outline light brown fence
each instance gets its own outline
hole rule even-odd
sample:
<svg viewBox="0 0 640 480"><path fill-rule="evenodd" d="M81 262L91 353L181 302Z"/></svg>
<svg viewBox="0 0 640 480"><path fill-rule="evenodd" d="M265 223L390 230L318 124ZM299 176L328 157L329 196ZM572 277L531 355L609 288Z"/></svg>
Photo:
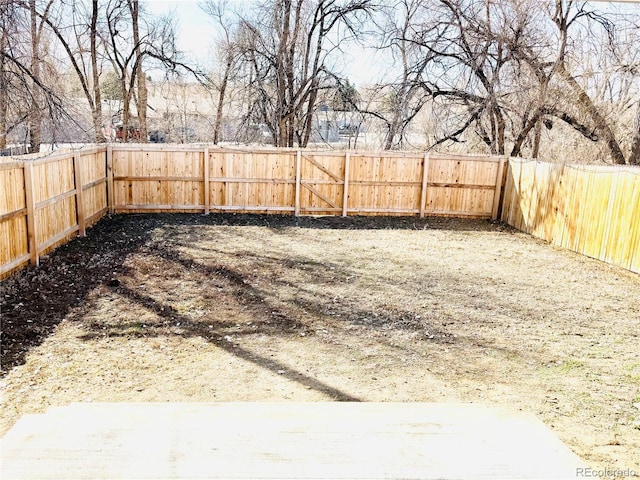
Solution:
<svg viewBox="0 0 640 480"><path fill-rule="evenodd" d="M640 272L640 168L580 167L512 160L507 163L504 157L426 155L405 153L325 152L290 150L246 150L184 145L164 146L119 144L63 153L41 159L0 163L0 278L29 262L37 264L40 256L95 223L109 210L116 212L267 212L303 215L438 215L497 219L502 204L502 220L524 231L566 248Z"/></svg>
<svg viewBox="0 0 640 480"><path fill-rule="evenodd" d="M36 265L41 256L79 233L83 236L86 228L100 219L107 212L107 175L104 148L93 148L74 152L60 154L39 160L0 163L0 278L30 261Z"/></svg>
<svg viewBox="0 0 640 480"><path fill-rule="evenodd" d="M579 166L510 159L504 194L504 204L502 212L502 220L518 229L561 247L640 273L640 167Z"/></svg>
<svg viewBox="0 0 640 480"><path fill-rule="evenodd" d="M189 147L147 147L118 145L109 150L114 195L110 206L115 212L184 211L288 212L297 214L336 215L362 214L381 215L442 215L487 218L496 217L501 188L502 169L506 162L504 157L454 156L411 154L336 152L319 152L288 150L254 150L250 151Z"/></svg>

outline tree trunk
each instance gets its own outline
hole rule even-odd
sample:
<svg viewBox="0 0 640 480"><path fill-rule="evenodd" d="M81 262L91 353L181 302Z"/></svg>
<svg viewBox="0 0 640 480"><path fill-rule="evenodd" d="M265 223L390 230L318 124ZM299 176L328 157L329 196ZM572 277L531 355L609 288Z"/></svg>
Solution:
<svg viewBox="0 0 640 480"><path fill-rule="evenodd" d="M126 84L126 77L122 77L121 81L123 93L123 97L122 102L123 102L122 111L122 124L121 139L123 143L127 143L129 140L129 130L131 114L130 112L131 106L131 91L127 89Z"/></svg>
<svg viewBox="0 0 640 480"><path fill-rule="evenodd" d="M606 120L588 95L571 74L566 69L563 64L558 70L576 96L578 104L583 111L593 119L596 128L602 135L607 145L612 159L615 164L626 164L626 160L620 146Z"/></svg>
<svg viewBox="0 0 640 480"><path fill-rule="evenodd" d="M139 0L132 0L129 4L132 19L133 39L135 47L136 63L135 61L137 88L137 107L139 126L139 141L146 143L148 131L147 124L147 95L146 77L144 73L142 61L143 60L140 42L139 25Z"/></svg>
<svg viewBox="0 0 640 480"><path fill-rule="evenodd" d="M106 141L103 130L102 108L98 66L97 41L97 22L99 9L98 0L92 0L92 12L90 30L90 48L94 103L92 112L96 143L105 143Z"/></svg>
<svg viewBox="0 0 640 480"><path fill-rule="evenodd" d="M312 91L310 95L308 100L307 107L303 124L304 126L304 131L301 142L300 140L298 145L302 148L306 148L310 139L312 131L313 119L314 110L317 99L317 82L315 79L312 83Z"/></svg>
<svg viewBox="0 0 640 480"><path fill-rule="evenodd" d="M39 89L35 82L32 82L31 101L31 110L29 116L29 135L32 152L39 152L41 144L41 136L42 114L41 110ZM40 80L40 57L38 31L36 5L36 0L29 0L31 39L31 72L34 79Z"/></svg>
<svg viewBox="0 0 640 480"><path fill-rule="evenodd" d="M634 124L634 136L633 136L631 152L629 158L629 164L634 165L640 165L640 102L639 100L636 111L636 116Z"/></svg>
<svg viewBox="0 0 640 480"><path fill-rule="evenodd" d="M147 116L147 107L148 97L146 81L146 77L141 67L138 71L138 97L137 95L138 102L137 106L139 125L139 141L143 143L147 142L148 135Z"/></svg>
<svg viewBox="0 0 640 480"><path fill-rule="evenodd" d="M223 112L223 108L226 91L232 65L233 65L233 60L231 52L228 52L226 65L220 90L218 98L218 102L215 122L214 129L214 134L213 143L217 145L220 140L221 135L221 131Z"/></svg>
<svg viewBox="0 0 640 480"><path fill-rule="evenodd" d="M6 60L4 56L0 56L0 149L5 149L7 144L7 123L8 101L8 86L6 70ZM0 38L0 47L3 51L6 47L7 41L4 29L4 25L2 25L2 35Z"/></svg>

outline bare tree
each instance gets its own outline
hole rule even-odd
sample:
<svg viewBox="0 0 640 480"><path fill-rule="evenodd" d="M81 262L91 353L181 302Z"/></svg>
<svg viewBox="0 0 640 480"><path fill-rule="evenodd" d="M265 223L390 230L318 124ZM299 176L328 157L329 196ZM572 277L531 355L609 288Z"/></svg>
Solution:
<svg viewBox="0 0 640 480"><path fill-rule="evenodd" d="M53 86L52 79L56 77L42 45L43 31L43 22L39 21L38 12L34 14L36 7L42 7L46 13L53 0L41 5L32 0L28 2L13 0L5 0L0 5L0 145L3 149L7 143L7 136L22 126L26 132L24 139L31 145L32 150L40 151L42 121L46 118L56 123L63 112L62 99Z"/></svg>
<svg viewBox="0 0 640 480"><path fill-rule="evenodd" d="M406 130L430 99L430 94L424 87L427 68L435 57L433 49L439 40L440 34L437 30L430 32L417 28L423 18L429 14L425 9L426 3L422 0L399 0L383 9L384 21L380 23L381 42L378 48L389 51L397 72L397 79L376 86L377 94L384 101L376 103L376 109L362 112L384 121L386 129L383 149L402 148L406 147Z"/></svg>
<svg viewBox="0 0 640 480"><path fill-rule="evenodd" d="M626 155L620 139L620 123L614 120L637 103L638 91L638 55L631 45L638 40L638 24L625 18L599 12L585 3L573 0L544 3L528 0L507 0L499 2L484 0L400 0L392 14L395 21L383 24L382 32L395 52L397 71L401 73L396 82L385 83L380 89L388 94L387 113L382 108L369 113L387 122L386 149L401 142L392 138L412 121L413 108L407 111L407 100L411 98L420 109L428 97L441 132L435 132L432 147L479 138L491 153L521 155L526 147L532 156L537 156L541 148L542 128L553 129L557 119L591 142L604 141L614 163L636 163L637 134L623 136L629 139ZM607 94L587 81L590 74L605 86ZM421 53L408 56L412 50Z"/></svg>
<svg viewBox="0 0 640 480"><path fill-rule="evenodd" d="M135 104L138 122L137 129L137 140L147 141L147 99L148 95L146 81L145 67L156 64L171 72L179 70L193 74L197 80L204 81L205 77L181 60L175 45L175 27L169 17L151 17L142 10L138 0L109 0L105 7L105 29L100 32L104 53L119 76L122 93L122 128L123 140L127 142L132 119L132 106Z"/></svg>
<svg viewBox="0 0 640 480"><path fill-rule="evenodd" d="M99 143L104 142L102 110L99 79L100 73L100 60L98 56L98 27L99 7L98 0L91 0L89 5L71 0L60 0L55 2L51 2L46 9L37 9L35 13L53 35L66 54L68 60L81 85L81 89L90 108L95 140Z"/></svg>
<svg viewBox="0 0 640 480"><path fill-rule="evenodd" d="M242 60L245 65L248 85L253 93L248 116L260 116L271 132L274 144L280 146L307 145L311 136L315 109L319 91L331 84L331 54L335 52L339 43L348 35L355 35L359 21L373 10L373 0L271 0L241 17L239 22L242 42Z"/></svg>
<svg viewBox="0 0 640 480"><path fill-rule="evenodd" d="M217 44L218 55L222 64L222 71L219 84L215 85L218 91L216 114L214 125L213 143L218 144L221 139L221 134L225 102L229 85L232 75L237 77L240 67L240 62L243 52L242 47L240 26L238 22L239 13L233 12L227 0L209 0L201 4L202 10L215 21L220 32Z"/></svg>

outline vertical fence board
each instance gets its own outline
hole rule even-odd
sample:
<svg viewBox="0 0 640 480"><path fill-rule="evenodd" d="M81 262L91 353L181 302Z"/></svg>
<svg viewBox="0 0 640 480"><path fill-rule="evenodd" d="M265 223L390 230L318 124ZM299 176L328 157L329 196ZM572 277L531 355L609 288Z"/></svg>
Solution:
<svg viewBox="0 0 640 480"><path fill-rule="evenodd" d="M73 157L74 176L76 195L76 204L77 222L79 229L79 233L82 237L86 236L85 213L84 194L83 190L82 169L79 152L74 152Z"/></svg>
<svg viewBox="0 0 640 480"><path fill-rule="evenodd" d="M343 195L342 208L342 216L345 217L348 215L349 183L350 161L350 152L347 151L345 154L344 173Z"/></svg>
<svg viewBox="0 0 640 480"><path fill-rule="evenodd" d="M115 194L113 174L113 152L111 144L107 148L106 159L107 167L107 190L108 208L110 213L114 213L114 208L115 202L114 198Z"/></svg>
<svg viewBox="0 0 640 480"><path fill-rule="evenodd" d="M301 151L297 150L296 154L295 177L295 189L294 212L295 216L299 216L301 209L300 197L301 191L300 192L301 184Z"/></svg>
<svg viewBox="0 0 640 480"><path fill-rule="evenodd" d="M210 173L210 155L209 148L205 148L203 158L203 175L204 209L204 213L208 215L210 212L210 181L209 177Z"/></svg>
<svg viewBox="0 0 640 480"><path fill-rule="evenodd" d="M420 218L424 218L425 214L427 194L429 174L429 163L430 157L428 153L424 155L422 167L422 175L420 191L420 195L419 214Z"/></svg>

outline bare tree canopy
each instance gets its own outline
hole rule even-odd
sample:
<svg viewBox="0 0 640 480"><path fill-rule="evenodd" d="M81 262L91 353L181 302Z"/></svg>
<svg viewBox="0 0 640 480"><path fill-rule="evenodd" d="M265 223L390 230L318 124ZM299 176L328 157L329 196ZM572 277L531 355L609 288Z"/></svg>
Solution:
<svg viewBox="0 0 640 480"><path fill-rule="evenodd" d="M246 117L246 123L263 124L268 128L274 144L278 146L307 145L311 136L313 119L320 92L334 84L331 57L339 52L340 42L346 37L356 35L359 27L374 9L373 0L270 0L260 4L256 4L235 15L235 28L231 47L231 38L227 37L225 46L240 65L240 71L244 78L248 97ZM219 17L220 7L214 2L208 2L205 7L210 15Z"/></svg>
<svg viewBox="0 0 640 480"><path fill-rule="evenodd" d="M403 137L396 131L405 129L416 109L423 108L429 100L434 121L431 147L479 138L490 153L517 156L526 153L537 158L540 148L542 128L552 129L559 120L589 141L604 143L613 163L638 163L637 126L633 132L624 129L619 120L621 114L637 107L640 100L639 67L639 15L625 16L599 11L586 2L571 1L505 0L499 2L487 0L400 0L395 3L386 16L389 20L380 24L380 35L385 47L393 50L397 80L383 83L378 87L391 99L388 115L383 117L389 128L385 148L404 147ZM379 108L371 114L382 118Z"/></svg>
<svg viewBox="0 0 640 480"><path fill-rule="evenodd" d="M141 0L2 0L0 7L0 148L10 139L22 139L37 150L44 134L59 131L69 118L89 132L94 141L105 141L104 130L117 120L123 142L130 136L143 142L159 126L158 89L147 72L163 70L171 94L161 93L162 98L196 95L190 102L197 106L209 101L210 107L188 109L184 100L179 115L201 125L197 139L208 141L267 141L277 146L305 146L314 141L330 141L318 131L342 118L340 128L359 136L361 128L376 130L378 145L386 149L416 148L445 150L458 148L501 155L536 157L556 153L569 141L605 161L640 165L640 12L595 2L570 0L395 0L386 3L372 0L255 0L240 3L227 0L201 0L200 7L209 17L217 65L205 76L197 66L185 63L176 45L177 26L172 18L151 15ZM350 47L360 42L362 55L380 55L383 74L376 82L373 61L368 86L355 90L342 66ZM207 88L194 88L177 72L186 72ZM182 142L194 138L185 122L180 122ZM170 119L178 107L166 107L163 116ZM166 121L166 128L176 128L174 122Z"/></svg>

